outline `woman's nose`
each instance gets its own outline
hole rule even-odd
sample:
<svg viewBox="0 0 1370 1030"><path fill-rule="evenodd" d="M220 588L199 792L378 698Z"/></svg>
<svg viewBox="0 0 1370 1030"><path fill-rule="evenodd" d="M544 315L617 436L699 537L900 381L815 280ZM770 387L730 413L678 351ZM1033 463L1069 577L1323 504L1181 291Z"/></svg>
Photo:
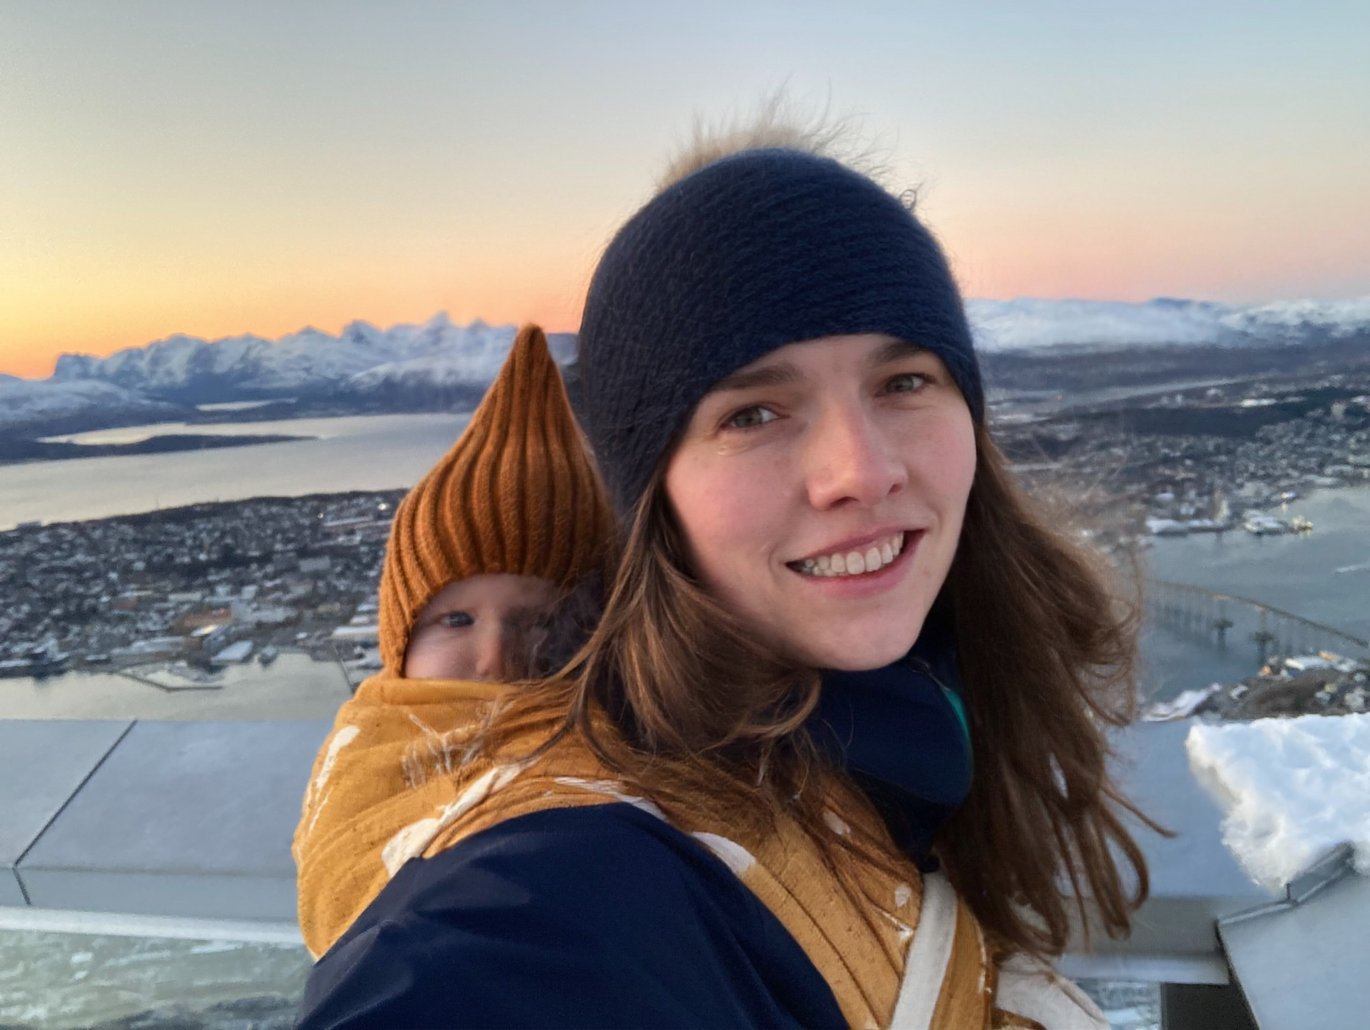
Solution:
<svg viewBox="0 0 1370 1030"><path fill-rule="evenodd" d="M873 506L903 489L908 479L907 467L888 433L868 411L858 408L837 410L816 422L809 431L805 457L808 496L811 504L820 511L845 503Z"/></svg>

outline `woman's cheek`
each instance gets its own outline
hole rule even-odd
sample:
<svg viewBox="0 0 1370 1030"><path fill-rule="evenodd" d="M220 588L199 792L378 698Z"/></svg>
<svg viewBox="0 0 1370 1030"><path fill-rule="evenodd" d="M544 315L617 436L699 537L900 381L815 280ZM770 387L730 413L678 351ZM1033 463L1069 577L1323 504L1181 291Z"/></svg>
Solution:
<svg viewBox="0 0 1370 1030"><path fill-rule="evenodd" d="M748 463L731 454L699 453L701 449L677 456L668 470L666 489L686 543L695 572L712 588L724 587L729 566L735 563L737 548L758 520L755 478L745 473L744 468Z"/></svg>
<svg viewBox="0 0 1370 1030"><path fill-rule="evenodd" d="M937 418L910 424L901 448L919 487L938 499L941 507L962 511L973 482L977 459L973 421L962 402L937 413Z"/></svg>

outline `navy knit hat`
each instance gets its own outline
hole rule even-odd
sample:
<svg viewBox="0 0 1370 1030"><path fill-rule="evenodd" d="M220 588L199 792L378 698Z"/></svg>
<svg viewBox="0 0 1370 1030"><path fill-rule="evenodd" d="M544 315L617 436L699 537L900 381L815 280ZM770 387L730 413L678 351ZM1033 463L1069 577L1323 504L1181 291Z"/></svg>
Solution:
<svg viewBox="0 0 1370 1030"><path fill-rule="evenodd" d="M591 282L579 335L577 408L616 506L624 513L633 507L704 393L733 371L784 345L834 335L882 332L929 349L946 364L978 423L984 419L981 381L961 298L938 244L903 203L867 178L830 159L785 149L743 151L708 165L664 190L636 213L611 240Z"/></svg>

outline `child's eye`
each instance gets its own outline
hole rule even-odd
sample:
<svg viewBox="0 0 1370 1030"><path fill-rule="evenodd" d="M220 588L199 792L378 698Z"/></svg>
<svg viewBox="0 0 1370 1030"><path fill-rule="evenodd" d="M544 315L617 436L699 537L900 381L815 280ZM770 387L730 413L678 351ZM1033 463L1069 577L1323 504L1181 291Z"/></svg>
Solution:
<svg viewBox="0 0 1370 1030"><path fill-rule="evenodd" d="M929 382L929 377L921 373L909 372L894 376L886 383L886 391L892 393L909 393L916 392L924 387Z"/></svg>
<svg viewBox="0 0 1370 1030"><path fill-rule="evenodd" d="M474 623L474 619L468 612L462 611L450 611L443 614L440 618L441 624L450 628L460 628L469 626Z"/></svg>
<svg viewBox="0 0 1370 1030"><path fill-rule="evenodd" d="M724 421L723 428L730 429L752 429L777 419L778 415L769 409L759 405L754 405L735 412Z"/></svg>

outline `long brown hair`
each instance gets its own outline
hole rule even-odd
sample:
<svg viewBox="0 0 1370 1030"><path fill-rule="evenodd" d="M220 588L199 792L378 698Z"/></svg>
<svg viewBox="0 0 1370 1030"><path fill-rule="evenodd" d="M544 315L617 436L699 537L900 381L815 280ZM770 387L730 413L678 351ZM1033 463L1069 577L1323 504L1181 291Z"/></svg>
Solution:
<svg viewBox="0 0 1370 1030"><path fill-rule="evenodd" d="M620 559L599 619L584 646L552 678L522 684L493 715L480 740L481 748L496 750L538 723L550 729L541 752L569 733L578 733L604 764L669 812L674 798L688 798L692 808L759 828L767 827L781 810L798 817L805 826L822 826L821 792L805 789L819 766L817 751L802 725L818 700L820 681L816 670L801 668L760 644L741 622L707 593L690 572L682 537L659 473L629 519L625 538L617 547ZM604 732L606 715L614 730Z"/></svg>
<svg viewBox="0 0 1370 1030"><path fill-rule="evenodd" d="M1059 954L1068 943L1070 902L1061 882L1064 876L1083 916L1083 898L1092 897L1103 928L1112 937L1127 933L1131 913L1148 895L1149 879L1145 859L1122 818L1127 811L1155 830L1161 829L1123 796L1109 775L1107 727L1124 725L1135 716L1135 661L1138 605L1115 596L1102 560L1056 529L1015 483L987 429L977 425L977 467L956 556L946 586L954 617L958 659L971 724L976 767L968 800L938 835L937 848L954 882L984 925L1012 945L1042 954ZM1131 873L1125 876L1112 854L1115 847Z"/></svg>
<svg viewBox="0 0 1370 1030"><path fill-rule="evenodd" d="M1078 545L1049 526L1014 482L987 430L977 426L977 467L958 551L944 590L952 610L976 764L970 798L936 838L935 851L986 930L1004 945L1044 955L1060 953L1068 943L1070 898L1092 897L1107 933L1120 936L1149 888L1145 860L1121 818L1123 809L1140 816L1108 777L1106 725L1122 725L1132 716L1135 621L1112 597L1104 574ZM571 732L582 736L604 764L670 812L674 798L688 798L729 821L764 830L783 811L824 847L826 855L851 849L883 865L894 859L872 851L872 841L839 839L824 822L825 786L843 775L819 757L803 723L818 699L820 676L769 651L707 593L690 571L682 537L658 474L629 521L618 568L601 620L585 646L556 677L515 694L489 725L484 746L497 748L534 720L550 727L549 744ZM1123 876L1109 847L1116 846L1132 875Z"/></svg>

